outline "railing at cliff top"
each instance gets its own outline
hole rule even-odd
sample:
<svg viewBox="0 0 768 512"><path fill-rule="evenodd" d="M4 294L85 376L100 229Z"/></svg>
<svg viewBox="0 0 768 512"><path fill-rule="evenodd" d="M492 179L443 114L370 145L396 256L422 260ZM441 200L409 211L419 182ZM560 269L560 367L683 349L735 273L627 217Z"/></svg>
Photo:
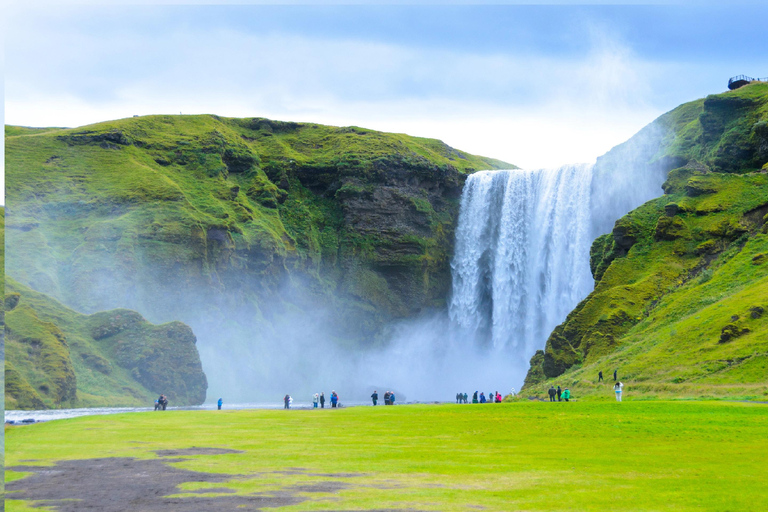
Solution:
<svg viewBox="0 0 768 512"><path fill-rule="evenodd" d="M739 75L729 79L728 84L728 88L732 90L740 87L754 81L768 82L768 77L764 78L755 78L744 75Z"/></svg>

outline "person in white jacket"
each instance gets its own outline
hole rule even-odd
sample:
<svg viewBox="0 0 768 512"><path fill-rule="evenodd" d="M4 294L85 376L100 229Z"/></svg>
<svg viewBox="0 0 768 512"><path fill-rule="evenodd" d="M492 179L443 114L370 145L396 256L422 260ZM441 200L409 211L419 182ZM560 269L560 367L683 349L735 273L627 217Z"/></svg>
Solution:
<svg viewBox="0 0 768 512"><path fill-rule="evenodd" d="M313 397L313 406L314 408L318 408L319 398L319 394L317 393L315 393Z"/></svg>
<svg viewBox="0 0 768 512"><path fill-rule="evenodd" d="M617 381L614 387L617 402L621 402L622 400L622 395L623 383L619 381Z"/></svg>

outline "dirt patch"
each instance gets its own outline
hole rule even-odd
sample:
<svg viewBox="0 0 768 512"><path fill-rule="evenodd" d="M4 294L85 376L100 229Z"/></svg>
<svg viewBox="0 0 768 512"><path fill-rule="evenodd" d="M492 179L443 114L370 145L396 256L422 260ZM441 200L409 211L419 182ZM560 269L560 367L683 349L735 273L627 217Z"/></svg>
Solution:
<svg viewBox="0 0 768 512"><path fill-rule="evenodd" d="M184 456L207 455L218 455L227 454L244 453L244 451L231 449L202 447L191 447L191 448L172 450L156 450L154 453L161 457L175 457Z"/></svg>
<svg viewBox="0 0 768 512"><path fill-rule="evenodd" d="M30 476L6 484L6 499L38 501L36 505L50 507L59 512L78 512L82 511L117 512L135 511L139 512L229 512L254 511L275 507L294 505L303 502L305 498L282 492L277 495L263 495L171 498L167 496L182 493L177 486L189 482L222 483L231 479L232 475L195 472L173 467L166 464L169 460L143 460L131 458L104 458L60 461L54 466L14 466L6 469L34 473ZM223 487L198 491L222 493L227 491Z"/></svg>

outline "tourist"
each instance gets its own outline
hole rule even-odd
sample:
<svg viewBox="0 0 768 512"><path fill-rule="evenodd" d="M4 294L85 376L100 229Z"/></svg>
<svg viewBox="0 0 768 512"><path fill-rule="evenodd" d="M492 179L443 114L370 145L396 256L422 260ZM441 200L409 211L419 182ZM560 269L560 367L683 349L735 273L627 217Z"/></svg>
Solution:
<svg viewBox="0 0 768 512"><path fill-rule="evenodd" d="M472 402L474 404L478 403L478 391L475 391L473 395Z"/></svg>
<svg viewBox="0 0 768 512"><path fill-rule="evenodd" d="M156 411L160 409L160 400L159 398L155 400L154 406L154 410Z"/></svg>
<svg viewBox="0 0 768 512"><path fill-rule="evenodd" d="M221 410L223 403L223 399L221 398L219 398L217 402L218 410Z"/></svg>
<svg viewBox="0 0 768 512"><path fill-rule="evenodd" d="M313 397L313 408L317 408L318 406L319 401L319 397L318 393L315 393Z"/></svg>
<svg viewBox="0 0 768 512"><path fill-rule="evenodd" d="M496 393L496 401L497 403L501 403L502 401L502 397L498 391Z"/></svg>
<svg viewBox="0 0 768 512"><path fill-rule="evenodd" d="M566 387L562 394L563 399L567 402L568 402L571 396L570 390Z"/></svg>
<svg viewBox="0 0 768 512"><path fill-rule="evenodd" d="M617 381L614 387L615 394L617 402L621 402L622 400L622 395L623 383Z"/></svg>
<svg viewBox="0 0 768 512"><path fill-rule="evenodd" d="M321 392L320 395L320 407L323 408L324 408L325 401L326 401L324 396L324 392Z"/></svg>
<svg viewBox="0 0 768 512"><path fill-rule="evenodd" d="M289 394L286 394L284 397L284 409L289 409L290 407L290 398L291 398Z"/></svg>
<svg viewBox="0 0 768 512"><path fill-rule="evenodd" d="M385 406L388 405L390 405L390 392L388 391L386 391L384 395L384 400Z"/></svg>
<svg viewBox="0 0 768 512"><path fill-rule="evenodd" d="M168 400L166 396L165 395L161 395L159 398L159 404L162 410L165 411L168 403Z"/></svg>
<svg viewBox="0 0 768 512"><path fill-rule="evenodd" d="M331 398L331 407L336 409L338 401L338 396L335 391L332 391Z"/></svg>
<svg viewBox="0 0 768 512"><path fill-rule="evenodd" d="M483 404L487 402L486 398L483 392L481 392L480 395L480 403Z"/></svg>
<svg viewBox="0 0 768 512"><path fill-rule="evenodd" d="M599 377L598 382L603 382L603 375L602 371L599 371Z"/></svg>
<svg viewBox="0 0 768 512"><path fill-rule="evenodd" d="M394 392L390 392L390 405L394 405L395 403L395 396Z"/></svg>
<svg viewBox="0 0 768 512"><path fill-rule="evenodd" d="M558 402L561 401L562 390L560 386L561 385L558 385L556 390L557 400Z"/></svg>
<svg viewBox="0 0 768 512"><path fill-rule="evenodd" d="M377 404L378 398L378 394L376 390L375 390L371 396L372 400L373 406L376 406Z"/></svg>
<svg viewBox="0 0 768 512"><path fill-rule="evenodd" d="M456 396L456 403L458 404L460 402L461 398L461 394L459 393L457 393Z"/></svg>
<svg viewBox="0 0 768 512"><path fill-rule="evenodd" d="M463 400L465 404L468 403L468 395L469 394L465 393L463 395Z"/></svg>
<svg viewBox="0 0 768 512"><path fill-rule="evenodd" d="M556 388L555 390L554 385L553 385L549 388L548 392L551 403L555 401L556 392Z"/></svg>
<svg viewBox="0 0 768 512"><path fill-rule="evenodd" d="M511 388L511 390L510 394L513 396L517 395L516 394L515 388Z"/></svg>
<svg viewBox="0 0 768 512"><path fill-rule="evenodd" d="M615 382L617 381L617 368L613 373L613 377Z"/></svg>

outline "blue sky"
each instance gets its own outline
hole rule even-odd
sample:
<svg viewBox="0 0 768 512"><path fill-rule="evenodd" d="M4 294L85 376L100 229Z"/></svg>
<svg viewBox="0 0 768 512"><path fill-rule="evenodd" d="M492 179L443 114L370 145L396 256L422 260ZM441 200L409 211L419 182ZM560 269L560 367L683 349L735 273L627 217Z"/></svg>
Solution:
<svg viewBox="0 0 768 512"><path fill-rule="evenodd" d="M726 90L727 79L734 75L768 76L768 47L763 36L768 9L753 2L728 7L710 4L634 6L416 5L279 6L89 5L39 8L17 5L7 10L5 48L5 123L35 126L77 126L136 114L211 113L230 116L256 116L339 125L353 125L439 138L458 148L532 168L591 160L629 137L657 116L686 101Z"/></svg>

